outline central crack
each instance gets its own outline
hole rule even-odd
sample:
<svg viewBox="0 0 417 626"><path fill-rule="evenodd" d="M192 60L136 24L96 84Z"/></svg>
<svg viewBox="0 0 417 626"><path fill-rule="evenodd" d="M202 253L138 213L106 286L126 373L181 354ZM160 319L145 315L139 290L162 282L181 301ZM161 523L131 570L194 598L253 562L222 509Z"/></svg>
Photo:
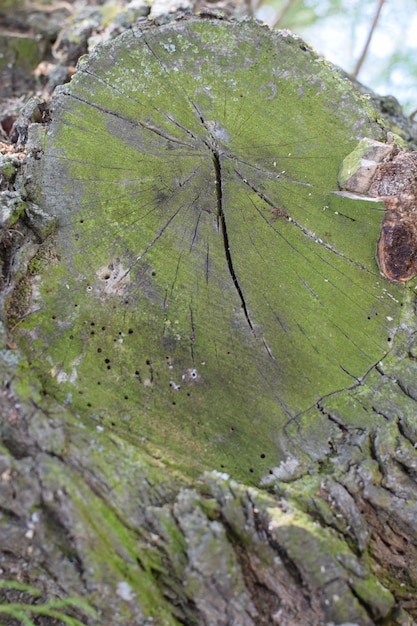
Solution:
<svg viewBox="0 0 417 626"><path fill-rule="evenodd" d="M236 274L233 264L230 248L225 215L223 207L223 198L222 181L220 157L218 152L211 147L216 180L217 216L218 226L222 234L226 259L229 271L235 287L239 296L246 320L253 333L255 334L254 328L249 314L245 299Z"/></svg>

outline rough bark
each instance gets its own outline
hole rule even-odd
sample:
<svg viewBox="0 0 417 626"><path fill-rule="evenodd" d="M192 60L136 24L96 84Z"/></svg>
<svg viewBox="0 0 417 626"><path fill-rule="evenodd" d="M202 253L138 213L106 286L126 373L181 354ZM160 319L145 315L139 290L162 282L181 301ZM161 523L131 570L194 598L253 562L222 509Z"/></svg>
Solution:
<svg viewBox="0 0 417 626"><path fill-rule="evenodd" d="M384 206L335 194L340 164L363 136L384 141L387 129L381 117L341 74L288 33L272 33L254 23L192 18L164 26L136 28L94 51L54 101L51 120L29 126L24 197L12 195L20 175L6 169L2 233L5 325L0 365L5 382L1 397L0 524L2 577L36 585L48 597L82 596L98 611L101 624L414 624L416 576L416 367L414 282L399 286L380 277L375 255Z"/></svg>

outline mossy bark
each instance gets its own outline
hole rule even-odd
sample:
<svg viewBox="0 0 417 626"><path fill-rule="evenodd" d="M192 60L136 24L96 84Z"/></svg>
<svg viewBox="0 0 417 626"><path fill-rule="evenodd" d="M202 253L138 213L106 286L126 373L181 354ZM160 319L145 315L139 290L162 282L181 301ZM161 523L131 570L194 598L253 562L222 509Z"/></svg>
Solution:
<svg viewBox="0 0 417 626"><path fill-rule="evenodd" d="M14 549L3 555L3 575L11 577L19 569L49 595L83 595L101 612L101 624L275 624L411 624L416 583L416 423L414 285L391 284L379 275L375 252L384 206L336 194L338 168L363 137L386 140L386 127L376 111L336 69L317 57L302 41L287 33L273 33L255 23L194 18L159 27L135 28L83 58L74 79L55 98L51 122L42 136L38 126L30 129L27 190L33 209L24 219L36 234L5 307L14 349L2 351L7 388L2 391L1 532ZM22 316L30 283L33 299Z"/></svg>

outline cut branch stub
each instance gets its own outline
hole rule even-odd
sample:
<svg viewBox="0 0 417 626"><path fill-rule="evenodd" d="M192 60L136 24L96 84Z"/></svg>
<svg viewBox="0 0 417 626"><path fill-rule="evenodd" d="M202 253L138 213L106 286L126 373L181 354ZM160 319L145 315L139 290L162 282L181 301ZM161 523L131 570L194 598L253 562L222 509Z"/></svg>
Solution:
<svg viewBox="0 0 417 626"><path fill-rule="evenodd" d="M378 244L378 260L381 271L387 279L405 283L417 275L417 232L415 215L417 208L416 184L417 180L417 153L403 150L393 142L385 144L365 138L360 142L353 152L344 159L339 175L340 187L350 192L364 194L384 202L386 208Z"/></svg>
<svg viewBox="0 0 417 626"><path fill-rule="evenodd" d="M273 33L253 22L235 23L195 18L162 27L129 32L98 48L83 62L71 83L57 97L42 162L41 207L59 219L55 242L58 260L42 273L32 312L19 327L33 364L49 389L85 418L93 417L100 427L118 428L184 457L184 465L209 465L241 477L258 479L285 458L284 426L326 394L356 383L389 349L402 288L381 280L374 256L382 214L381 207L336 196L338 166L361 137L383 138L372 109L337 72L288 33Z"/></svg>

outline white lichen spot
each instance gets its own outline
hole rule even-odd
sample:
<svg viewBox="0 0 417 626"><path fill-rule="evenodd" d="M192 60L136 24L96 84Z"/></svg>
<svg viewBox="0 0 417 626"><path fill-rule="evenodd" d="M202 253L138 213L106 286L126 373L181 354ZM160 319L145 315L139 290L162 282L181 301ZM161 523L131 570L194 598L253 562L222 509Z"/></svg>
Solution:
<svg viewBox="0 0 417 626"><path fill-rule="evenodd" d="M201 376L196 368L187 368L182 374L182 381L186 383L197 383L201 382Z"/></svg>
<svg viewBox="0 0 417 626"><path fill-rule="evenodd" d="M172 44L163 44L164 49L168 52L172 53L176 51L176 47L175 45L171 43Z"/></svg>
<svg viewBox="0 0 417 626"><path fill-rule="evenodd" d="M390 293L385 289L383 289L383 290L388 297L396 303L399 303L399 300L397 299ZM416 289L417 289L417 287L413 288Z"/></svg>
<svg viewBox="0 0 417 626"><path fill-rule="evenodd" d="M230 136L227 130L216 120L208 120L206 123L207 127L215 138L222 142L226 143L230 142Z"/></svg>
<svg viewBox="0 0 417 626"><path fill-rule="evenodd" d="M116 591L117 595L126 601L130 601L134 600L135 596L135 595L131 587L128 582L124 581L122 581L118 583Z"/></svg>
<svg viewBox="0 0 417 626"><path fill-rule="evenodd" d="M220 479L226 481L230 479L230 477L227 473L218 471L217 470L213 470L212 473L215 477Z"/></svg>
<svg viewBox="0 0 417 626"><path fill-rule="evenodd" d="M115 259L107 265L99 268L96 274L100 281L98 288L99 292L109 295L123 295L126 291L130 282L130 271L124 267L120 259Z"/></svg>
<svg viewBox="0 0 417 626"><path fill-rule="evenodd" d="M50 371L51 376L56 379L56 381L60 384L67 382L74 384L78 377L77 368L73 367L70 374L61 369L54 366Z"/></svg>
<svg viewBox="0 0 417 626"><path fill-rule="evenodd" d="M279 466L271 468L270 473L261 479L261 484L265 485L269 484L273 482L277 479L286 481L294 478L298 475L299 471L299 461L294 457L288 457L279 464Z"/></svg>

